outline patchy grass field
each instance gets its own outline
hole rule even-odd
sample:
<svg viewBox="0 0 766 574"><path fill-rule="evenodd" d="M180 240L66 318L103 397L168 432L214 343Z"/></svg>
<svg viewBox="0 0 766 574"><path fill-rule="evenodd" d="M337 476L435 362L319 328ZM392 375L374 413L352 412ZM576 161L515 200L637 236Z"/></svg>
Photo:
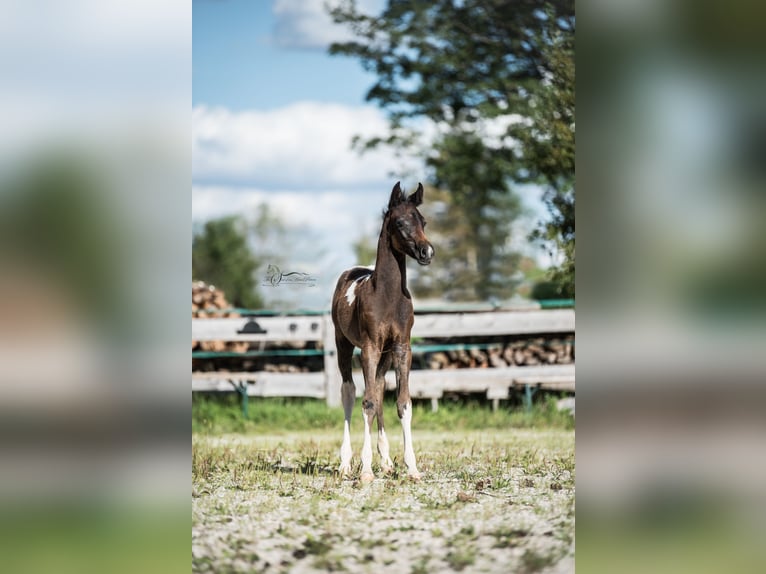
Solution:
<svg viewBox="0 0 766 574"><path fill-rule="evenodd" d="M396 469L392 476L382 477L374 459L376 480L367 486L359 483L361 436L360 421L353 421L354 476L343 481L336 473L343 415L337 417L337 430L282 430L274 425L269 433L193 433L193 490L192 569L196 572L321 572L329 571L418 573L452 571L475 572L574 572L574 431L570 428L496 428L489 430L462 428L424 430L418 427L417 412L414 422L415 449L424 479L419 483L409 482L404 471L400 431L395 416L389 418L389 438Z"/></svg>

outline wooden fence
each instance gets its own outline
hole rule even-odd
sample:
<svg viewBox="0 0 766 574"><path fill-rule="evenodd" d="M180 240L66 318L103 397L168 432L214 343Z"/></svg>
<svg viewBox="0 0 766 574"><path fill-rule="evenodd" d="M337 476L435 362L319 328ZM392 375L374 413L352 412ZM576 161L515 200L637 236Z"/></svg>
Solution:
<svg viewBox="0 0 766 574"><path fill-rule="evenodd" d="M341 379L337 364L332 317L328 314L192 319L192 340L203 341L281 342L317 342L316 348L302 352L324 356L324 370L319 372L295 373L259 372L192 372L192 391L237 391L245 398L249 396L276 397L309 397L325 399L330 406L339 406ZM512 366L502 368L414 370L410 374L410 391L414 398L431 399L434 409L445 392L484 393L496 409L499 400L509 398L512 391L523 390L528 406L536 389L575 391L575 364L554 365ZM416 314L412 338L470 337L570 333L575 331L575 309L526 309L495 311ZM365 386L361 370L354 371L357 393L360 397ZM394 374L390 372L386 378L388 388L395 388ZM418 346L413 344L413 356L418 354Z"/></svg>

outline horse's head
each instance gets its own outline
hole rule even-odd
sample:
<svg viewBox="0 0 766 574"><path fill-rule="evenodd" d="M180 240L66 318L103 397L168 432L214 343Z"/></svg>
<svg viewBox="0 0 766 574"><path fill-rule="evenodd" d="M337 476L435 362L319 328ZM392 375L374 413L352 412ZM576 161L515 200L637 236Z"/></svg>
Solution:
<svg viewBox="0 0 766 574"><path fill-rule="evenodd" d="M387 228L392 245L395 250L413 257L420 265L429 265L435 251L425 235L424 230L426 222L417 208L423 201L423 185L419 184L417 190L407 198L402 190L398 181L392 191L384 224Z"/></svg>

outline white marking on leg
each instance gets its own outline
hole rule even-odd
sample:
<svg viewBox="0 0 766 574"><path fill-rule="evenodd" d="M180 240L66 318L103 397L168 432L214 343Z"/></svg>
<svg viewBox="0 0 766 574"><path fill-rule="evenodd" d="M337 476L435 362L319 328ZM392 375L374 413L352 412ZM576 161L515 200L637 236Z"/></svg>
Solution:
<svg viewBox="0 0 766 574"><path fill-rule="evenodd" d="M412 404L409 402L403 406L401 421L403 433L404 451L404 462L407 467L409 476L414 479L419 480L421 476L417 468L413 445L411 429L412 411Z"/></svg>
<svg viewBox="0 0 766 574"><path fill-rule="evenodd" d="M351 467L352 449L350 435L350 420L353 413L353 409L355 401L355 385L350 381L343 381L341 389L341 396L344 409L344 431L343 442L340 451L341 462L339 468L339 473L343 476L350 475Z"/></svg>
<svg viewBox="0 0 766 574"><path fill-rule="evenodd" d="M361 456L362 463L361 478L362 482L367 482L374 479L374 475L372 469L372 452L370 428L368 418L364 410L362 411L364 424L364 438Z"/></svg>
<svg viewBox="0 0 766 574"><path fill-rule="evenodd" d="M351 466L350 464L352 456L352 451L350 435L349 422L347 419L344 423L344 431L343 442L340 451L341 462L340 464L339 471L341 475L346 475L350 474Z"/></svg>
<svg viewBox="0 0 766 574"><path fill-rule="evenodd" d="M393 471L393 463L390 457L390 449L388 440L384 429L379 429L378 434L378 440L377 444L378 452L381 458L381 467L384 473L389 473Z"/></svg>

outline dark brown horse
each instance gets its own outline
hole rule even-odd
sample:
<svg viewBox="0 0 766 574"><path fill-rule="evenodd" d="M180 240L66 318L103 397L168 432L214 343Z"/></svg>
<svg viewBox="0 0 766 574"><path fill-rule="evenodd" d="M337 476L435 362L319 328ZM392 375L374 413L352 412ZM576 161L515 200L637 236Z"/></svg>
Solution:
<svg viewBox="0 0 766 574"><path fill-rule="evenodd" d="M423 187L421 183L413 194L406 198L398 181L392 191L378 242L375 268L355 267L341 274L333 297L332 310L339 368L342 376L341 394L345 417L344 436L340 453L341 461L339 470L342 475L350 474L352 452L350 438L350 423L355 401L355 387L352 377L352 356L354 347L360 347L365 388L363 403L364 439L361 456L362 464L361 481L373 481L371 435L373 419L377 416L378 430L377 448L381 458L381 469L387 473L393 470L383 419L384 375L393 363L397 385L397 412L403 428L404 459L409 477L419 480L411 433L412 408L408 380L411 363L410 334L414 319L412 300L406 284L406 255L412 256L420 265L429 265L435 251L424 234L425 221L417 208L423 201Z"/></svg>

